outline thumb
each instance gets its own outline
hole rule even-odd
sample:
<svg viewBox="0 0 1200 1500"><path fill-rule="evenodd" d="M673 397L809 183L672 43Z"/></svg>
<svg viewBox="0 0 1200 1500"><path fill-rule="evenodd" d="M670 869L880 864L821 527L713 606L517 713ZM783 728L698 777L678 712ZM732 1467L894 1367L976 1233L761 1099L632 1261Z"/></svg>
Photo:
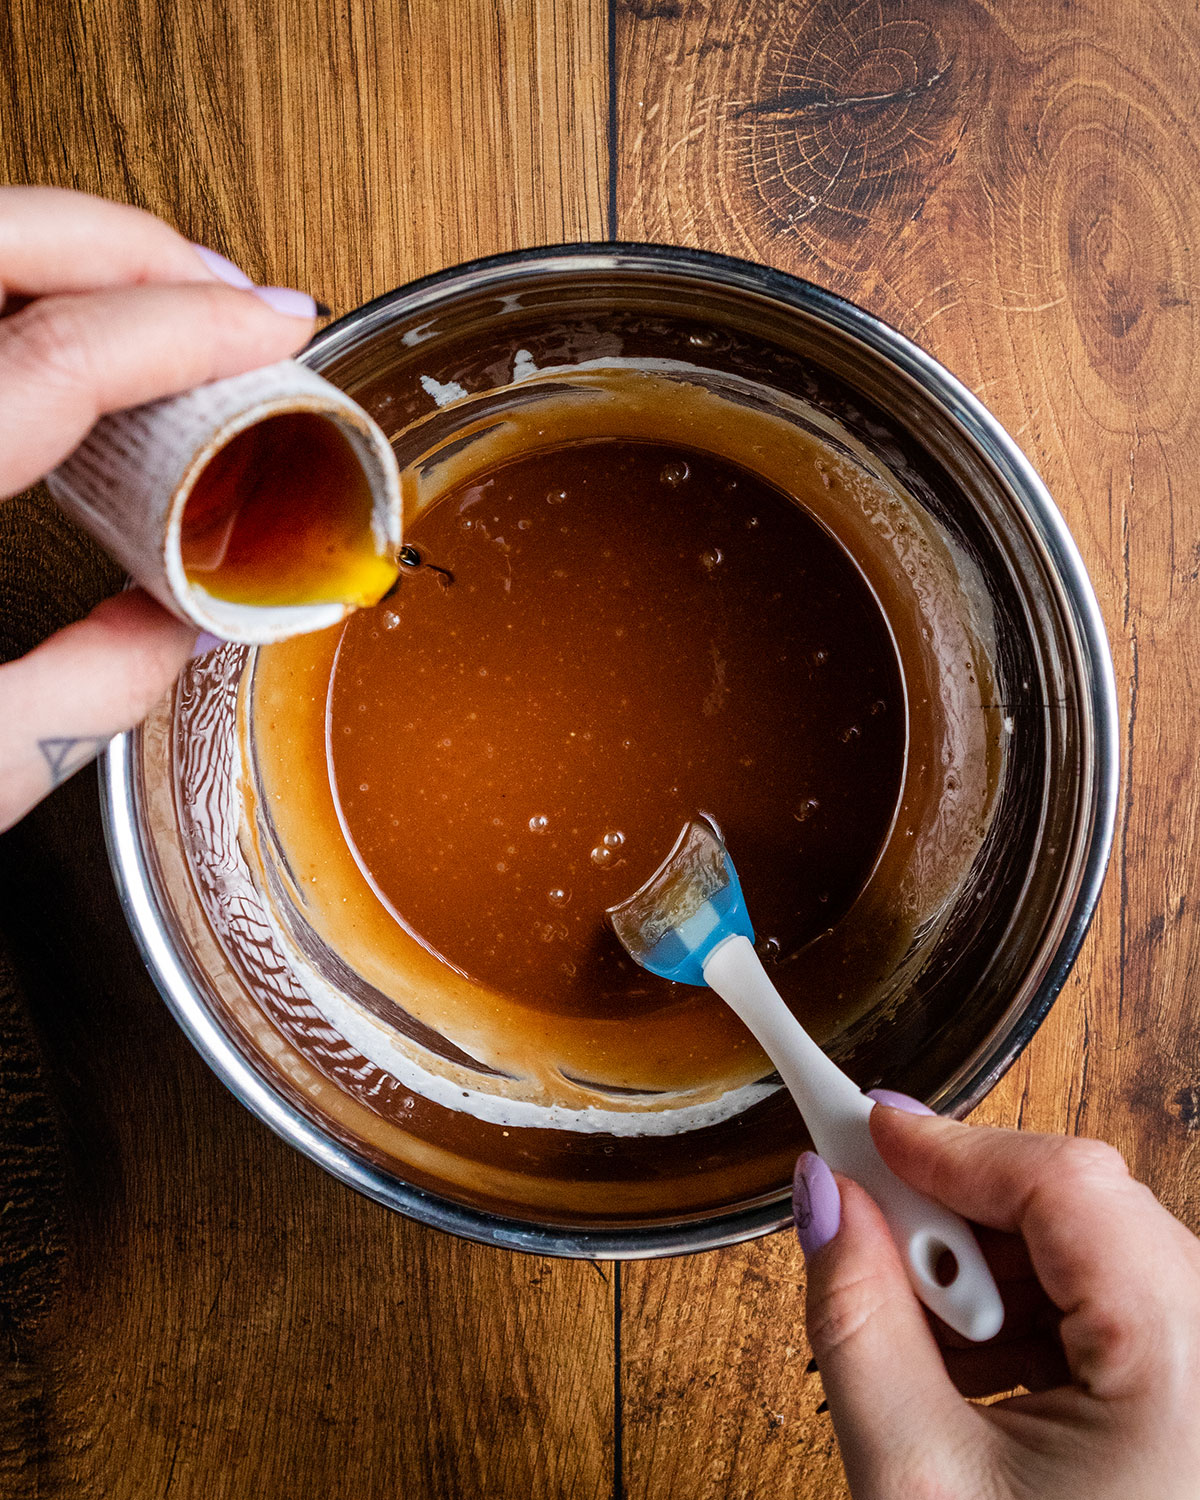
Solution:
<svg viewBox="0 0 1200 1500"><path fill-rule="evenodd" d="M876 1500L926 1491L921 1478L937 1479L949 1494L971 1493L968 1477L949 1474L947 1468L973 1449L968 1430L979 1421L955 1390L882 1214L861 1186L833 1173L819 1157L806 1152L797 1165L795 1198L798 1234L807 1259L807 1328L855 1500ZM835 1204L840 1191L840 1224Z"/></svg>

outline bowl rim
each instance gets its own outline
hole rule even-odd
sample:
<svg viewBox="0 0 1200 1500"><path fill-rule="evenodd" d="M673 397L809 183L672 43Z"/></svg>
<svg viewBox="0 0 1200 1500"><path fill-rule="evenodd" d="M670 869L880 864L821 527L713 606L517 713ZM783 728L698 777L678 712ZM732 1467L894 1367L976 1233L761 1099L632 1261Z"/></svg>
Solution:
<svg viewBox="0 0 1200 1500"><path fill-rule="evenodd" d="M939 1102L942 1112L961 1117L980 1101L1028 1044L1065 982L1093 917L1111 853L1119 792L1119 720L1114 668L1101 611L1077 545L1048 490L1016 442L975 396L937 360L885 321L837 294L785 271L703 249L613 240L547 245L476 259L448 267L376 297L320 331L299 358L318 370L396 312L409 313L475 287L518 280L532 269L579 275L597 271L667 272L747 293L824 322L862 345L914 383L946 413L1014 495L1061 589L1079 647L1080 691L1091 707L1091 786L1080 834L1082 853L1073 895L1033 992L1017 1017L966 1061ZM202 1000L163 920L151 858L138 832L136 730L115 737L98 764L106 845L122 908L150 977L192 1044L233 1095L274 1132L341 1181L380 1203L426 1225L487 1245L563 1258L644 1259L718 1249L781 1229L792 1221L787 1190L749 1207L656 1225L590 1228L536 1224L478 1209L419 1187L367 1161L320 1129L261 1074Z"/></svg>

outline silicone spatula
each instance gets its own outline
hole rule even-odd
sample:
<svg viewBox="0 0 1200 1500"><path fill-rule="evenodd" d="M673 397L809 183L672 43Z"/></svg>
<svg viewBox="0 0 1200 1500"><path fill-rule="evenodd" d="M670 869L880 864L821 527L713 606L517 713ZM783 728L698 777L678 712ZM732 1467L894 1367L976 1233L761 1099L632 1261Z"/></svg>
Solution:
<svg viewBox="0 0 1200 1500"><path fill-rule="evenodd" d="M979 1342L997 1334L1005 1314L998 1288L970 1226L954 1213L906 1185L882 1160L871 1138L868 1121L875 1103L822 1051L788 1009L764 969L753 947L754 933L734 866L718 833L708 820L691 820L660 868L632 897L607 911L618 938L637 963L657 975L685 984L711 987L738 1015L770 1057L803 1116L815 1147L830 1167L861 1183L882 1210L906 1265L911 1284L920 1300L961 1336Z"/></svg>

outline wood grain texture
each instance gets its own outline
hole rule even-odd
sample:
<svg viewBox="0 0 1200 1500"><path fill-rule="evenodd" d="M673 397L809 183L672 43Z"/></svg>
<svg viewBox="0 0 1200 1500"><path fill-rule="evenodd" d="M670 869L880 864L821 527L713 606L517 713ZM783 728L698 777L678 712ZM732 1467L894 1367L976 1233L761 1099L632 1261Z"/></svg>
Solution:
<svg viewBox="0 0 1200 1500"><path fill-rule="evenodd" d="M1195 86L1200 30L1195 6L1087 0L1067 6L925 0L617 0L618 234L707 246L760 259L823 283L871 309L929 348L985 400L1026 449L1064 511L1096 584L1116 658L1125 735L1119 838L1099 915L1065 992L1028 1051L978 1113L982 1119L1109 1138L1176 1213L1200 1228L1200 1045L1193 996L1200 935L1190 877L1199 859L1193 686L1200 663L1200 512L1190 490L1200 451L1194 225L1200 221L1200 153ZM814 1414L820 1383L803 1372L799 1251L784 1240L703 1257L624 1270L624 1473L631 1498L841 1494L828 1419Z"/></svg>
<svg viewBox="0 0 1200 1500"><path fill-rule="evenodd" d="M589 1500L612 1493L614 1292L608 1268L510 1256L425 1231L342 1188L255 1123L212 1078L169 1018L138 962L106 869L92 777L85 772L0 843L0 907L24 1004L0 968L0 1171L0 1366L0 1496L127 1500L414 1495ZM549 0L499 4L170 4L93 0L51 8L25 0L0 11L0 180L55 182L137 202L229 255L258 280L311 288L341 310L444 263L524 244L601 234L606 186L606 14L601 5ZM118 583L115 571L35 493L0 507L0 646L9 657L88 608Z"/></svg>
<svg viewBox="0 0 1200 1500"><path fill-rule="evenodd" d="M0 57L15 60L0 92L0 173L9 181L49 181L134 202L164 216L194 239L233 256L256 281L309 288L340 311L448 263L529 244L602 237L606 186L607 32L603 0L480 0L449 6L429 0L387 5L321 0L191 0L159 6L144 0L78 0L50 9L34 0L19 0L0 11Z"/></svg>

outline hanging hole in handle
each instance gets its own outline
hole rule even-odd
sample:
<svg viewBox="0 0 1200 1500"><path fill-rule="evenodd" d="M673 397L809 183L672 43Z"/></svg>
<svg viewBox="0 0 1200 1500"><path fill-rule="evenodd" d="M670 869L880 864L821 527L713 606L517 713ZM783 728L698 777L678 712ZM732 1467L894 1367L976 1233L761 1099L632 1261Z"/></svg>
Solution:
<svg viewBox="0 0 1200 1500"><path fill-rule="evenodd" d="M928 1270L932 1279L939 1287L946 1288L953 1284L959 1273L959 1262L953 1250L943 1243L933 1240L927 1245Z"/></svg>
<svg viewBox="0 0 1200 1500"><path fill-rule="evenodd" d="M928 1283L943 1289L950 1287L957 1280L960 1270L960 1265L956 1254L944 1240L934 1234L926 1232L917 1235L910 1247L911 1262L918 1275Z"/></svg>

